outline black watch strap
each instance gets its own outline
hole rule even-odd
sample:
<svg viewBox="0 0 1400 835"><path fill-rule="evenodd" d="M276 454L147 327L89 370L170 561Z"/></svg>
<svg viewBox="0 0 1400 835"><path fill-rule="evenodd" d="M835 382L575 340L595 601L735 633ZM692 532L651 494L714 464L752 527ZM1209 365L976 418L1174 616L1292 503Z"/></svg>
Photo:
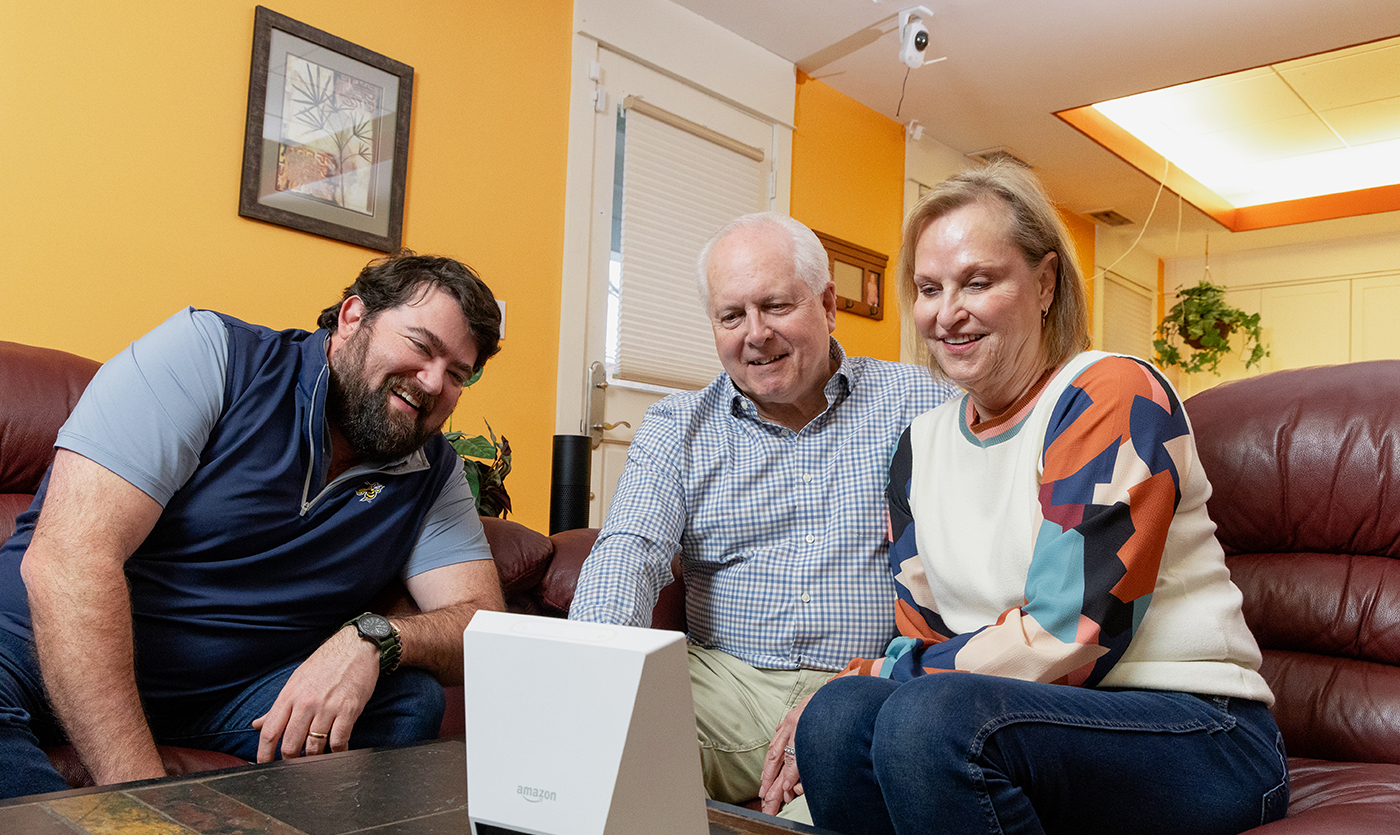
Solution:
<svg viewBox="0 0 1400 835"><path fill-rule="evenodd" d="M354 625L360 637L377 647L380 657L380 675L388 675L395 671L399 664L402 652L402 643L398 629L385 617L372 613L366 612L346 622L341 628Z"/></svg>

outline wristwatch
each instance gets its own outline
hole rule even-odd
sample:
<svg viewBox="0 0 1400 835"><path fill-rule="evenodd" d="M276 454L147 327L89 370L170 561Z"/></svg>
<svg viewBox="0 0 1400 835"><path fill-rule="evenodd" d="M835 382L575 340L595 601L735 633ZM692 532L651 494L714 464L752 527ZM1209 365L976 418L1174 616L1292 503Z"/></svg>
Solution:
<svg viewBox="0 0 1400 835"><path fill-rule="evenodd" d="M367 612L346 622L341 628L354 625L360 638L364 639L378 648L380 657L380 675L390 675L398 667L402 651L402 644L398 629L386 618L377 614Z"/></svg>

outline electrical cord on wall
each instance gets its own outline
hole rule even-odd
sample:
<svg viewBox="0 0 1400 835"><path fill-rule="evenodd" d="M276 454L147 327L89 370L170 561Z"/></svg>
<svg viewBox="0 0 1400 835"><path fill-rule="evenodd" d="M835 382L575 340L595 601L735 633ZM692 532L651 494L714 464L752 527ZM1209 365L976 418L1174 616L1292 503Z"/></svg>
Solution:
<svg viewBox="0 0 1400 835"><path fill-rule="evenodd" d="M1119 256L1113 263L1094 274L1090 281L1094 282L1110 271L1138 246L1155 213L1159 201L1165 186L1165 180L1170 170L1171 165L1170 160L1165 160L1164 172L1159 182L1159 187L1147 219L1143 223L1142 229L1132 245ZM1178 221L1178 246L1180 231L1180 215Z"/></svg>

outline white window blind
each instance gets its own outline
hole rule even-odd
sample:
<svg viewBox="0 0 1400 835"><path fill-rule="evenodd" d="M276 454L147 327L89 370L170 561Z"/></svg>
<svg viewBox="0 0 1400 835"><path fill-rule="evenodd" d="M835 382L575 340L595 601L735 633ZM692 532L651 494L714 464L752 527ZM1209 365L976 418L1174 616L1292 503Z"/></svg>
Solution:
<svg viewBox="0 0 1400 835"><path fill-rule="evenodd" d="M1155 326L1153 300L1148 292L1112 273L1105 274L1104 298L1103 347L1106 351L1131 355L1153 363L1155 354L1152 343Z"/></svg>
<svg viewBox="0 0 1400 835"><path fill-rule="evenodd" d="M677 388L702 388L722 370L715 348L709 320L699 304L694 264L705 242L722 225L737 216L767 209L765 185L767 164L630 108L626 113L621 233L621 272L618 321L618 378Z"/></svg>

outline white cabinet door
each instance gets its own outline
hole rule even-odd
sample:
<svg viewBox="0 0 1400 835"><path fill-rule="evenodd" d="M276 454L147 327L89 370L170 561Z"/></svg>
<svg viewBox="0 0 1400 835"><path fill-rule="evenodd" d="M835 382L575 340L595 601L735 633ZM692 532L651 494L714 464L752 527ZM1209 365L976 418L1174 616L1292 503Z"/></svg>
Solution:
<svg viewBox="0 0 1400 835"><path fill-rule="evenodd" d="M1229 290L1225 296L1226 302L1248 313L1260 312L1264 344L1271 354L1252 369L1245 369L1242 338L1237 334L1230 339L1234 352L1221 359L1219 377L1208 373L1184 375L1178 387L1182 395L1188 397L1221 383L1273 371L1319 365L1347 363L1352 360L1352 282L1343 280L1304 284Z"/></svg>
<svg viewBox="0 0 1400 835"><path fill-rule="evenodd" d="M1351 360L1400 359L1400 328L1397 324L1397 314L1400 310L1400 274L1352 280Z"/></svg>
<svg viewBox="0 0 1400 835"><path fill-rule="evenodd" d="M1314 284L1266 288L1261 291L1261 321L1271 354L1265 361L1266 370L1278 370L1320 365L1345 363L1351 361L1351 304L1350 281L1333 281Z"/></svg>

